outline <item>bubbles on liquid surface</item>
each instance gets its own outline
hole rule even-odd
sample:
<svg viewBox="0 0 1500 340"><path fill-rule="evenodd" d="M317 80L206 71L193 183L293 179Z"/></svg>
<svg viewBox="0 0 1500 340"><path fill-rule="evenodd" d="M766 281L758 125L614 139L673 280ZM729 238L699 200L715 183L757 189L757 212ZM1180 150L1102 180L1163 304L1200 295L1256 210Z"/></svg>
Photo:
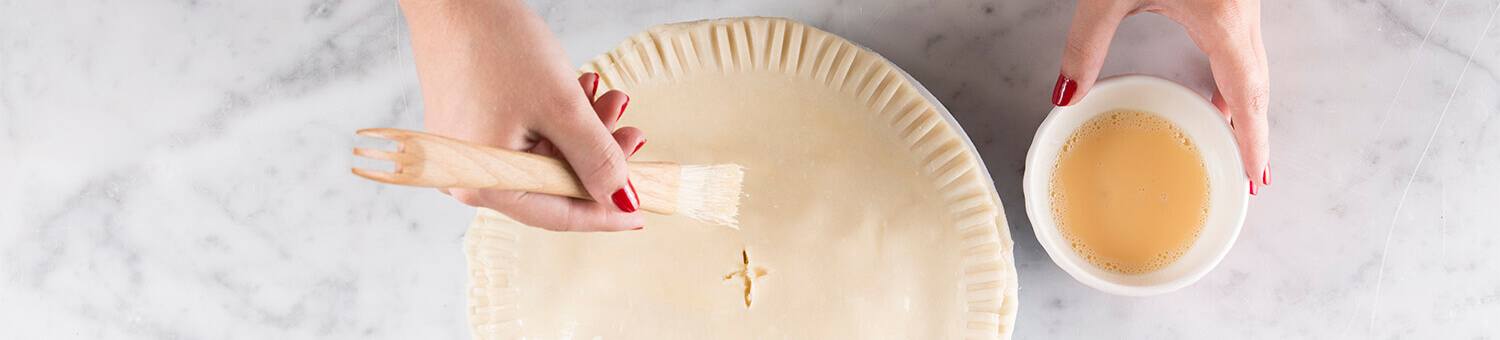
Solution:
<svg viewBox="0 0 1500 340"><path fill-rule="evenodd" d="M1069 197L1061 190L1057 190L1059 179L1057 173L1065 158L1072 156L1084 145L1102 138L1103 131L1122 129L1151 132L1162 132L1166 145L1178 146L1194 155L1198 154L1192 139L1169 121L1154 114L1135 111L1114 111L1092 119L1075 130L1062 146L1057 160L1052 167L1053 173L1049 193L1051 211L1057 228L1061 235L1078 256L1101 269L1124 274L1141 274L1156 271L1173 263L1186 254L1201 234L1202 225L1206 220L1209 209L1206 199L1198 211L1196 227L1191 230L1191 236L1188 241L1148 255L1144 261L1123 261L1102 255L1085 240L1077 236L1060 216L1068 215ZM1112 194L1109 190L1100 190L1097 194L1100 200L1097 207L1107 210L1114 205L1113 199L1155 199L1162 207L1178 202L1165 192L1153 195L1146 186L1158 183L1154 179L1149 183L1143 183L1139 186L1127 187L1126 191ZM1111 164L1095 159L1088 162L1083 166L1107 173ZM1183 202L1192 202L1192 198L1186 198Z"/></svg>

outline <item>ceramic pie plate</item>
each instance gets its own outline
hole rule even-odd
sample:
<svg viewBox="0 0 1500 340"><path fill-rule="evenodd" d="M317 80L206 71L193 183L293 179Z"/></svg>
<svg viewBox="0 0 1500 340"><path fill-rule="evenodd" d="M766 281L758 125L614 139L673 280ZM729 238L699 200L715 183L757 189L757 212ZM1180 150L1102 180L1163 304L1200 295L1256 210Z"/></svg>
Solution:
<svg viewBox="0 0 1500 340"><path fill-rule="evenodd" d="M632 97L621 124L642 128L650 142L632 159L706 163L736 163L747 167L739 230L705 225L676 216L648 216L645 230L614 233L557 233L522 225L494 211L481 209L464 238L469 271L468 316L475 339L549 338L740 339L1010 338L1017 311L1017 282L1011 237L997 192L975 148L945 108L907 74L877 54L834 35L791 20L772 18L734 18L654 26L582 67L601 75L600 92L619 88Z"/></svg>

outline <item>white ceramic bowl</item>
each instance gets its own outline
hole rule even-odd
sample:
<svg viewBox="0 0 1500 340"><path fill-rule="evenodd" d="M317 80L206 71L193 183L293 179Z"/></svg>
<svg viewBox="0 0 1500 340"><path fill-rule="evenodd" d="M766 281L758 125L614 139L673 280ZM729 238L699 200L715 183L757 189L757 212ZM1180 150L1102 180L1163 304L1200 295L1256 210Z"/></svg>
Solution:
<svg viewBox="0 0 1500 340"><path fill-rule="evenodd" d="M1233 245L1240 231L1247 209L1249 184L1241 165L1242 161L1231 130L1211 103L1186 87L1164 79L1141 75L1126 75L1098 81L1084 99L1070 106L1054 108L1038 129L1027 155L1023 185L1027 212L1038 240L1054 262L1076 280L1099 290L1119 295L1142 296L1171 292L1194 283L1217 265ZM1130 275L1108 271L1093 265L1074 251L1058 229L1052 212L1049 193L1052 171L1062 145L1078 127L1097 115L1118 109L1135 110L1155 113L1171 121L1195 143L1203 158L1210 184L1210 210L1200 234L1191 248L1176 261L1154 272Z"/></svg>

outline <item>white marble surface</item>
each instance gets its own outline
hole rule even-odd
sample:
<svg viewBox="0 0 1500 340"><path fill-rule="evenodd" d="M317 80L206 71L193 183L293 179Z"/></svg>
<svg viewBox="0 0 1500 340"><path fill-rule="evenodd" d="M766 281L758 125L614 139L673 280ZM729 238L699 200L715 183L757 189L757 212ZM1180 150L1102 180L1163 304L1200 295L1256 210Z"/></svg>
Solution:
<svg viewBox="0 0 1500 340"><path fill-rule="evenodd" d="M434 191L372 185L348 175L353 129L375 126L420 127L420 102L403 21L392 1L74 1L0 0L0 339L66 339L465 338L461 237L471 212ZM1035 127L1045 114L1072 3L1048 1L533 1L565 44L574 62L583 61L649 24L723 16L762 15L795 17L882 52L935 92L966 127L994 173L1013 223L1022 288L1017 338L1350 338L1500 338L1500 142L1500 31L1496 0L1392 0L1266 1L1264 34L1272 69L1273 186L1253 201L1244 234L1222 265L1193 287L1155 298L1124 298L1097 293L1071 280L1048 260L1032 235L1020 204L1021 161ZM1130 18L1118 34L1104 73L1142 72L1169 77L1208 93L1205 59L1176 26L1159 16Z"/></svg>

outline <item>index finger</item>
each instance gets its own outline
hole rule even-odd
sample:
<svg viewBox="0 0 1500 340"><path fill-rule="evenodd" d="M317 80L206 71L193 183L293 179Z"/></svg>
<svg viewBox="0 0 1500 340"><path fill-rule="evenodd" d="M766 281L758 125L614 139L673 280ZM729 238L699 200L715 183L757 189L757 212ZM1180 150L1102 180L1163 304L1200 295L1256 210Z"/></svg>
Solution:
<svg viewBox="0 0 1500 340"><path fill-rule="evenodd" d="M1269 158L1268 123L1267 115L1270 96L1268 68L1258 26L1258 10L1243 10L1240 18L1230 20L1244 20L1239 25L1216 22L1208 24L1212 28L1196 30L1193 40L1208 56L1217 91L1223 104L1220 108L1230 117L1243 162L1243 169L1249 181L1251 194L1256 194L1259 186L1270 185L1268 163Z"/></svg>

